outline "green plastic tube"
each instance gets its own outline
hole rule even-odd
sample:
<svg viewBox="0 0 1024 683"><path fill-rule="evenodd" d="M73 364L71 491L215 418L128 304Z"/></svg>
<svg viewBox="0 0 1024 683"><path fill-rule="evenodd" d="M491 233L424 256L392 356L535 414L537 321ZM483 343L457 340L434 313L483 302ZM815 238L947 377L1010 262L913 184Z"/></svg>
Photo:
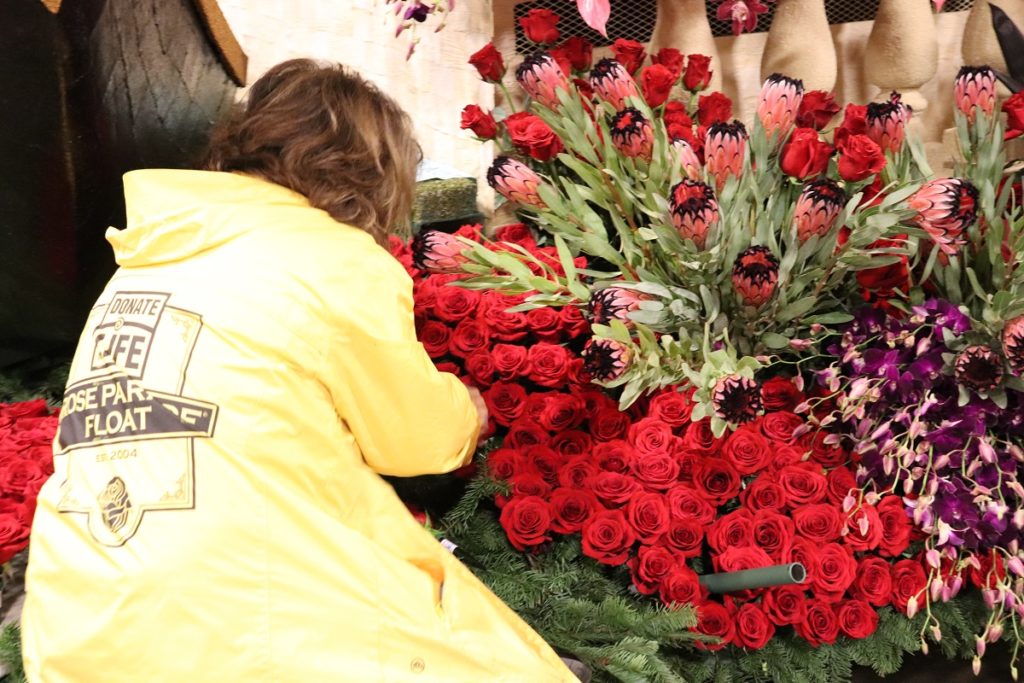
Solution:
<svg viewBox="0 0 1024 683"><path fill-rule="evenodd" d="M712 593L729 593L744 590L750 590L774 586L803 583L806 579L806 569L800 562L753 569L704 575L700 577L700 583Z"/></svg>

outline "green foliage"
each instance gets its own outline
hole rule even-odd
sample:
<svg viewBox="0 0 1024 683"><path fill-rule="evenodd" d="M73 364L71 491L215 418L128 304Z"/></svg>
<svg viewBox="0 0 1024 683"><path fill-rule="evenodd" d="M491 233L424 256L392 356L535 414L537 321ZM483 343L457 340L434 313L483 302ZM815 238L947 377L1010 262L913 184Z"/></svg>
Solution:
<svg viewBox="0 0 1024 683"><path fill-rule="evenodd" d="M8 624L0 634L0 663L6 667L7 675L0 679L0 683L27 683L22 661L21 640L20 628L15 624Z"/></svg>
<svg viewBox="0 0 1024 683"><path fill-rule="evenodd" d="M69 362L60 362L29 370L5 370L0 373L0 402L13 402L24 401L42 397L47 399L51 404L58 404L62 399L69 368Z"/></svg>

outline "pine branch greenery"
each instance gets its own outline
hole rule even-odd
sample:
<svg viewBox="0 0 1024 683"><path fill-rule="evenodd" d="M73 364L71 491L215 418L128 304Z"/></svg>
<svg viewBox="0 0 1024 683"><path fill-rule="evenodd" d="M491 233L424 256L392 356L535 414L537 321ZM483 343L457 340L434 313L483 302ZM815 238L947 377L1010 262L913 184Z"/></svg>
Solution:
<svg viewBox="0 0 1024 683"><path fill-rule="evenodd" d="M22 663L21 636L19 627L15 624L8 624L0 634L0 662L7 670L7 675L0 679L0 683L27 683Z"/></svg>

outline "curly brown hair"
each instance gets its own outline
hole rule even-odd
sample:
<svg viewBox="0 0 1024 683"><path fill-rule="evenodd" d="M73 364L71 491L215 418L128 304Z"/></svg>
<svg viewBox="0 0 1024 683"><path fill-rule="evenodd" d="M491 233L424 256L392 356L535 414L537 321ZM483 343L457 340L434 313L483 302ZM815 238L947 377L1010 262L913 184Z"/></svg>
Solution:
<svg viewBox="0 0 1024 683"><path fill-rule="evenodd" d="M247 173L291 189L307 197L311 205L329 213L335 220L363 229L384 245L389 233L407 233L414 195L416 167L423 156L412 132L411 118L389 97L367 80L338 63L322 64L309 59L293 59L273 67L251 86L245 105L214 132L203 167L208 170Z"/></svg>

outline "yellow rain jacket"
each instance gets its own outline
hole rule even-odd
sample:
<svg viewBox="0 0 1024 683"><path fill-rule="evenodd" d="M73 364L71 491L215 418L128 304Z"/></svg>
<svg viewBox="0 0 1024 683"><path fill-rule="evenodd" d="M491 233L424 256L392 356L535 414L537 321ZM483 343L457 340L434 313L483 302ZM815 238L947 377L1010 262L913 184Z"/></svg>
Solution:
<svg viewBox="0 0 1024 683"><path fill-rule="evenodd" d="M125 175L128 229L107 233L120 267L91 312L74 358L55 447L55 474L41 491L31 540L23 634L26 670L32 683L231 683L576 681L551 649L414 520L378 473L402 476L449 471L465 463L474 449L477 419L464 386L453 375L438 373L414 336L410 280L397 262L360 229L337 223L291 190L242 175L194 171L148 170Z"/></svg>

